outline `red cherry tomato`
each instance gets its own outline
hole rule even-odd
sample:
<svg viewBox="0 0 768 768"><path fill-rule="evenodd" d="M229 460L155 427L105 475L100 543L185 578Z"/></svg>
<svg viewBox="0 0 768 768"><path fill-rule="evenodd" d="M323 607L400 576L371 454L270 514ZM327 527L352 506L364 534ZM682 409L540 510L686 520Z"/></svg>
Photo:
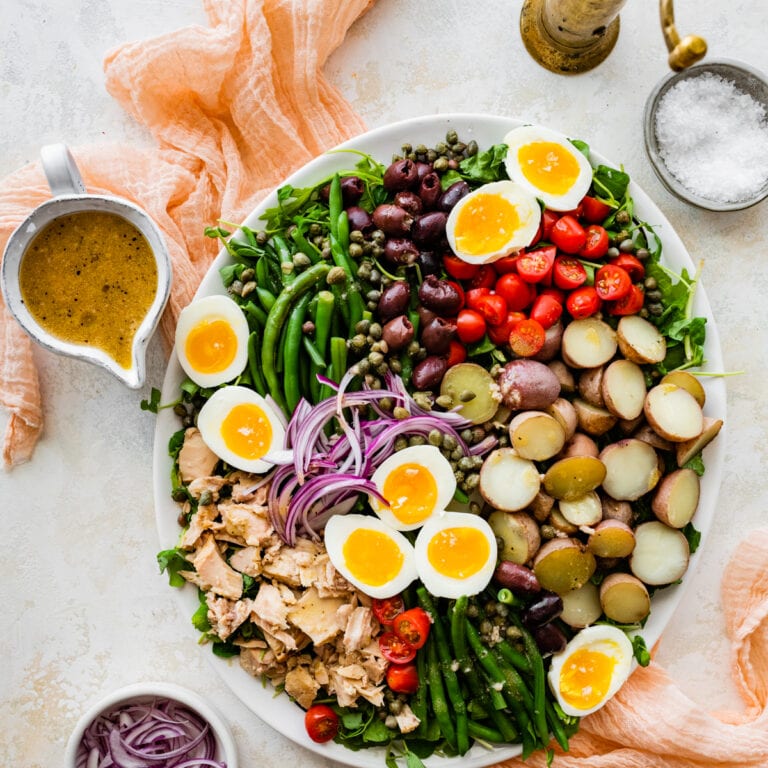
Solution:
<svg viewBox="0 0 768 768"><path fill-rule="evenodd" d="M465 299L464 306L475 311L479 311L478 303L481 298L490 294L491 292L490 288L475 288L467 291L465 295Z"/></svg>
<svg viewBox="0 0 768 768"><path fill-rule="evenodd" d="M310 707L305 714L305 726L307 733L312 740L318 743L323 743L332 740L337 734L339 730L339 717L330 707L324 704L315 704Z"/></svg>
<svg viewBox="0 0 768 768"><path fill-rule="evenodd" d="M419 686L419 678L417 668L415 664L405 664L403 665L392 665L388 667L386 674L386 681L389 688L396 693L412 694L416 692Z"/></svg>
<svg viewBox="0 0 768 768"><path fill-rule="evenodd" d="M496 280L497 275L493 267L487 264L483 264L478 267L478 270L473 277L469 279L467 286L468 289L483 288L492 288Z"/></svg>
<svg viewBox="0 0 768 768"><path fill-rule="evenodd" d="M566 308L570 315L575 319L583 319L593 315L602 307L602 302L593 286L583 286L570 293L566 301Z"/></svg>
<svg viewBox="0 0 768 768"><path fill-rule="evenodd" d="M500 346L508 344L511 331L514 326L522 320L526 319L526 315L518 311L508 312L505 321L501 324L494 326L489 326L487 330L489 338L495 345Z"/></svg>
<svg viewBox="0 0 768 768"><path fill-rule="evenodd" d="M602 226L595 224L590 224L586 230L586 240L583 246L579 251L579 255L584 258L593 259L602 259L606 254L609 247L609 237L607 231Z"/></svg>
<svg viewBox="0 0 768 768"><path fill-rule="evenodd" d="M582 218L588 223L601 224L610 214L612 209L609 205L594 197L589 196L585 196L580 203Z"/></svg>
<svg viewBox="0 0 768 768"><path fill-rule="evenodd" d="M398 637L393 631L388 631L380 635L378 639L381 652L385 659L396 664L404 664L412 661L416 654L416 649L407 642Z"/></svg>
<svg viewBox="0 0 768 768"><path fill-rule="evenodd" d="M390 625L396 616L403 612L405 608L403 599L399 594L391 597L383 599L373 598L371 608L377 620L383 625Z"/></svg>
<svg viewBox="0 0 768 768"><path fill-rule="evenodd" d="M608 263L619 266L628 272L633 282L639 282L645 277L645 268L643 264L639 259L632 255L623 253Z"/></svg>
<svg viewBox="0 0 768 768"><path fill-rule="evenodd" d="M558 288L548 287L540 290L539 293L540 296L548 296L552 297L560 303L563 304L565 300L565 292Z"/></svg>
<svg viewBox="0 0 768 768"><path fill-rule="evenodd" d="M542 213L541 224L541 240L551 242L551 237L552 229L554 225L560 217L560 214L546 208Z"/></svg>
<svg viewBox="0 0 768 768"><path fill-rule="evenodd" d="M480 265L472 264L465 261L457 256L450 254L443 255L443 263L446 273L452 277L459 280L468 280L475 276L480 269Z"/></svg>
<svg viewBox="0 0 768 768"><path fill-rule="evenodd" d="M585 268L577 259L567 256L559 256L555 259L553 271L553 281L555 286L564 290L573 290L579 287L585 283L587 279L587 274Z"/></svg>
<svg viewBox="0 0 768 768"><path fill-rule="evenodd" d="M461 342L465 344L470 344L478 341L483 338L486 332L486 321L483 315L479 312L473 309L464 309L459 312L456 322L457 334Z"/></svg>
<svg viewBox="0 0 768 768"><path fill-rule="evenodd" d="M556 324L561 317L563 310L563 305L555 296L547 294L541 294L535 299L530 311L530 318L540 323L545 330Z"/></svg>
<svg viewBox="0 0 768 768"><path fill-rule="evenodd" d="M609 314L619 316L636 314L642 309L644 302L644 293L639 285L633 284L629 292L622 298L612 303L608 308Z"/></svg>
<svg viewBox="0 0 768 768"><path fill-rule="evenodd" d="M499 275L516 272L517 268L517 262L518 254L503 257L493 262L493 266L496 273Z"/></svg>
<svg viewBox="0 0 768 768"><path fill-rule="evenodd" d="M546 282L551 275L552 270L557 250L554 246L547 246L524 253L518 257L518 273L523 280L532 283Z"/></svg>
<svg viewBox="0 0 768 768"><path fill-rule="evenodd" d="M586 231L579 222L573 215L567 214L559 218L553 226L550 238L552 243L561 251L568 254L577 254L584 247L586 240Z"/></svg>
<svg viewBox="0 0 768 768"><path fill-rule="evenodd" d="M536 291L530 282L525 281L520 275L513 273L508 273L500 276L496 282L495 288L495 292L504 298L508 309L514 311L519 311L529 306L535 297Z"/></svg>
<svg viewBox="0 0 768 768"><path fill-rule="evenodd" d="M491 294L481 297L478 301L477 309L484 317L488 325L498 325L504 321L508 310L507 305L503 297L497 294Z"/></svg>
<svg viewBox="0 0 768 768"><path fill-rule="evenodd" d="M530 357L537 354L543 348L546 338L546 334L545 330L539 322L533 319L528 318L520 321L514 325L510 334L509 343L513 352L521 357Z"/></svg>
<svg viewBox="0 0 768 768"><path fill-rule="evenodd" d="M447 364L449 368L465 361L467 357L467 350L459 341L451 340L449 344L449 349L447 357Z"/></svg>
<svg viewBox="0 0 768 768"><path fill-rule="evenodd" d="M426 643L431 627L431 619L425 610L420 607L415 607L405 611L396 617L393 623L393 632L401 639L417 649L421 648Z"/></svg>
<svg viewBox="0 0 768 768"><path fill-rule="evenodd" d="M623 268L612 264L608 264L601 267L596 273L594 286L599 297L603 300L610 301L619 300L628 294L632 286L632 282L630 276Z"/></svg>

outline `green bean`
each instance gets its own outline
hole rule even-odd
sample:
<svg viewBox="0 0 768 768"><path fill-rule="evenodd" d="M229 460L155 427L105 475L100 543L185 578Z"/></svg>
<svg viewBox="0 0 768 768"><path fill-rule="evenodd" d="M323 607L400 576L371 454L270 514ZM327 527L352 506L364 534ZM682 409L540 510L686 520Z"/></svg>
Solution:
<svg viewBox="0 0 768 768"><path fill-rule="evenodd" d="M262 328L265 326L267 318L267 312L262 307L258 306L252 301L248 301L241 305L246 314L253 318L257 325Z"/></svg>
<svg viewBox="0 0 768 768"><path fill-rule="evenodd" d="M329 378L338 383L346 372L347 366L347 352L346 339L335 336L330 339L331 370Z"/></svg>
<svg viewBox="0 0 768 768"><path fill-rule="evenodd" d="M349 242L349 221L347 212L343 209L338 217L337 230L337 235L338 241L341 246L348 255ZM357 271L354 267L354 264L351 258L349 258L350 266L352 265L355 276Z"/></svg>
<svg viewBox="0 0 768 768"><path fill-rule="evenodd" d="M291 232L291 237L301 253L305 254L313 264L318 262L320 258L319 250L307 240L299 226L295 226Z"/></svg>
<svg viewBox="0 0 768 768"><path fill-rule="evenodd" d="M416 661L419 684L416 692L409 703L414 714L420 721L416 733L421 738L426 737L428 726L428 713L427 698L428 686L426 664L426 651L420 650L417 654Z"/></svg>
<svg viewBox="0 0 768 768"><path fill-rule="evenodd" d="M365 307L360 291L360 287L355 278L355 271L352 266L346 250L332 233L330 236L332 258L335 264L344 270L346 277L347 300L349 309L349 315L348 326L351 330L362 318Z"/></svg>
<svg viewBox="0 0 768 768"><path fill-rule="evenodd" d="M427 670L429 691L434 715L442 734L451 746L456 750L456 734L448 707L437 653L436 642L434 634L430 633L426 644L427 654Z"/></svg>
<svg viewBox="0 0 768 768"><path fill-rule="evenodd" d="M283 370L285 402L291 414L301 398L299 360L304 319L307 307L312 297L310 293L305 293L297 301L291 310L286 327Z"/></svg>
<svg viewBox="0 0 768 768"><path fill-rule="evenodd" d="M280 407L285 411L287 407L283 395L278 375L275 369L276 347L279 340L281 330L286 320L292 304L300 296L315 285L329 273L330 265L323 263L318 263L304 271L291 283L285 286L269 311L265 327L261 353L263 374L270 394Z"/></svg>
<svg viewBox="0 0 768 768"><path fill-rule="evenodd" d="M561 720L556 711L554 706L548 698L545 703L547 721L556 740L563 751L569 751L569 740L564 728Z"/></svg>
<svg viewBox="0 0 768 768"><path fill-rule="evenodd" d="M464 755L469 748L469 740L467 726L467 716L466 705L453 664L453 660L442 619L438 613L434 602L431 596L424 587L420 586L416 590L418 600L421 606L432 618L432 627L431 631L435 636L437 651L447 694L455 714L456 726L456 747L459 754Z"/></svg>
<svg viewBox="0 0 768 768"><path fill-rule="evenodd" d="M329 225L331 238L338 240L338 229L339 217L343 210L343 200L340 177L337 172L331 180L329 188L329 199L328 203L329 209Z"/></svg>
<svg viewBox="0 0 768 768"><path fill-rule="evenodd" d="M253 387L260 395L265 396L267 392L267 387L259 363L259 357L261 342L261 335L259 330L255 330L249 335L248 344L248 361Z"/></svg>
<svg viewBox="0 0 768 768"><path fill-rule="evenodd" d="M268 272L269 266L267 257L263 256L257 261L255 269L257 283L261 288L266 288L269 282L269 276Z"/></svg>
<svg viewBox="0 0 768 768"><path fill-rule="evenodd" d="M326 367L326 363L325 360L309 336L305 334L302 337L302 344L303 348L313 365L321 369Z"/></svg>
<svg viewBox="0 0 768 768"><path fill-rule="evenodd" d="M266 312L269 312L276 300L276 297L267 289L257 285L256 293L260 303Z"/></svg>
<svg viewBox="0 0 768 768"><path fill-rule="evenodd" d="M315 345L319 353L323 356L324 360L328 360L328 341L331 334L331 323L334 312L334 296L330 291L322 290L317 293L318 302L315 317ZM317 378L321 368L313 363L310 369L310 377L309 386L311 398L314 403L330 395L330 389L325 387L327 394L322 394L324 390ZM327 362L324 366L327 371Z"/></svg>
<svg viewBox="0 0 768 768"><path fill-rule="evenodd" d="M523 634L524 648L533 668L534 684L533 692L534 706L534 723L536 731L543 744L548 744L550 737L549 729L547 725L545 704L546 700L546 684L543 660L533 637L520 623L519 627Z"/></svg>
<svg viewBox="0 0 768 768"><path fill-rule="evenodd" d="M280 235L273 235L272 241L274 245L280 262L281 278L283 285L287 285L291 283L297 278L294 269L293 256L284 238Z"/></svg>
<svg viewBox="0 0 768 768"><path fill-rule="evenodd" d="M533 670L530 662L527 656L512 646L507 640L502 640L496 646L504 659L525 674L531 674Z"/></svg>
<svg viewBox="0 0 768 768"><path fill-rule="evenodd" d="M470 720L468 724L469 735L474 739L487 742L496 743L503 743L507 741L498 729L490 727L473 720Z"/></svg>

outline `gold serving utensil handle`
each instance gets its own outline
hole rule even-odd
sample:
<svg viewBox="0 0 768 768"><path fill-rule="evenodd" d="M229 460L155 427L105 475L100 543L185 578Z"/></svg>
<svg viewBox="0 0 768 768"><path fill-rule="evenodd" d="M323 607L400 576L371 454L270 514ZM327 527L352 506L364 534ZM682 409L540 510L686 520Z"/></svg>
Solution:
<svg viewBox="0 0 768 768"><path fill-rule="evenodd" d="M681 39L675 24L673 0L660 0L660 13L662 30L667 48L669 52L668 63L672 70L679 71L684 69L701 60L707 52L707 43L702 37L695 35L687 35Z"/></svg>

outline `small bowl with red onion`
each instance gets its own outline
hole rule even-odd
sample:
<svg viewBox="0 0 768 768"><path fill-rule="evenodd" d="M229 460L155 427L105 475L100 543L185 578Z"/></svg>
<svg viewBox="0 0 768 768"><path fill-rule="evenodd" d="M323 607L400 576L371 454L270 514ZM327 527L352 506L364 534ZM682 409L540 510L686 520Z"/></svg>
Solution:
<svg viewBox="0 0 768 768"><path fill-rule="evenodd" d="M114 691L97 702L83 714L70 737L65 751L64 768L101 768L106 765L115 768L138 768L143 765L158 768L238 768L236 746L229 727L219 714L196 693L171 683L137 683Z"/></svg>

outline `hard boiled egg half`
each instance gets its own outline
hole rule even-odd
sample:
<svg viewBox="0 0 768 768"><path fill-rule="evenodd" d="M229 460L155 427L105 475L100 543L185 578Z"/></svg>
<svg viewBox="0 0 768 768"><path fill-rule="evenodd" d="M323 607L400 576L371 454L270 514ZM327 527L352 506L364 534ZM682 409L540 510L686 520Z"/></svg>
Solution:
<svg viewBox="0 0 768 768"><path fill-rule="evenodd" d="M389 505L382 504L376 497L369 497L371 507L381 520L396 530L404 531L418 528L433 515L443 511L451 500L456 490L456 481L452 467L437 447L429 445L407 447L389 456L374 472L371 479Z"/></svg>
<svg viewBox="0 0 768 768"><path fill-rule="evenodd" d="M505 165L509 177L543 202L547 208L557 211L567 211L575 209L589 189L592 181L592 168L586 156L581 152L564 136L552 130L535 126L524 126L511 130L503 140L508 146Z"/></svg>
<svg viewBox="0 0 768 768"><path fill-rule="evenodd" d="M563 651L552 656L548 679L549 685L559 704L567 715L582 716L592 713L601 707L617 692L628 677L632 668L633 654L632 643L623 631L611 625L593 625L582 630L570 640Z"/></svg>
<svg viewBox="0 0 768 768"><path fill-rule="evenodd" d="M269 470L273 464L264 458L271 452L283 449L285 441L285 429L275 411L264 398L254 391L243 386L227 386L215 391L199 411L197 424L204 442L218 457L237 469L254 473L263 473Z"/></svg>
<svg viewBox="0 0 768 768"><path fill-rule="evenodd" d="M325 527L324 540L331 563L347 580L365 594L380 599L394 596L404 590L417 576L413 547L403 534L392 529L378 518L366 515L347 514L331 516Z"/></svg>
<svg viewBox="0 0 768 768"><path fill-rule="evenodd" d="M248 354L247 349L249 330L246 318L239 306L229 297L222 295L212 295L192 302L183 309L178 320L175 337L175 347L180 364L189 378L202 387L215 387L231 380L240 374L247 364Z"/></svg>
<svg viewBox="0 0 768 768"><path fill-rule="evenodd" d="M522 186L512 181L505 180L485 184L461 198L451 211L446 222L446 235L453 252L466 262L477 264L489 263L511 254L531 244L537 232L541 216L540 207L534 195Z"/></svg>
<svg viewBox="0 0 768 768"><path fill-rule="evenodd" d="M488 585L496 566L497 546L495 535L487 522L479 516L463 512L446 512L428 520L419 532L415 543L416 565L419 577L429 592L438 597L457 598L463 595L471 596L480 592Z"/></svg>

